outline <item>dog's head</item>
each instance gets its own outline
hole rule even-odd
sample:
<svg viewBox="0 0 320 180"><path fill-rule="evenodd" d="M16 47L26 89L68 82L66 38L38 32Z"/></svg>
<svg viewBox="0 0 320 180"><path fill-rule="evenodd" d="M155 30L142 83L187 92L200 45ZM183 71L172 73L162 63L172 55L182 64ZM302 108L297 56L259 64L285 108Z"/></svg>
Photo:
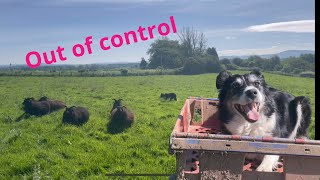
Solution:
<svg viewBox="0 0 320 180"><path fill-rule="evenodd" d="M22 105L27 106L31 105L32 102L36 100L33 98L25 98L22 104Z"/></svg>
<svg viewBox="0 0 320 180"><path fill-rule="evenodd" d="M70 107L66 107L65 113L71 116L74 116L75 112L75 110L76 106L72 106Z"/></svg>
<svg viewBox="0 0 320 180"><path fill-rule="evenodd" d="M113 99L114 101L112 110L118 107L121 107L122 105L122 99Z"/></svg>
<svg viewBox="0 0 320 180"><path fill-rule="evenodd" d="M49 100L48 97L44 96L40 98L39 101L48 101Z"/></svg>
<svg viewBox="0 0 320 180"><path fill-rule="evenodd" d="M226 71L222 71L218 76L216 82L216 86L219 91L219 95L220 107L227 108L229 112L233 115L237 115L243 118L249 122L253 123L259 120L260 116L260 111L262 108L265 101L266 94L266 83L263 76L260 71L255 70L248 74L240 75L233 75Z"/></svg>

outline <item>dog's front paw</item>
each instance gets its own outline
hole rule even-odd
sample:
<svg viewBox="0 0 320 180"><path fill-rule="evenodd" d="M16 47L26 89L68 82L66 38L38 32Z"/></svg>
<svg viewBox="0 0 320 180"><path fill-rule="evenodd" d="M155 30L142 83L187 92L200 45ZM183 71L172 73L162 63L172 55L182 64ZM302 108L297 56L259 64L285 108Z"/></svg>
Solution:
<svg viewBox="0 0 320 180"><path fill-rule="evenodd" d="M279 157L278 155L265 155L262 162L261 163L256 170L258 171L271 172L274 170L272 169L276 169L278 165L278 161Z"/></svg>
<svg viewBox="0 0 320 180"><path fill-rule="evenodd" d="M272 164L268 164L264 163L265 164L260 164L256 170L258 171L267 172L272 172L273 170L273 165Z"/></svg>

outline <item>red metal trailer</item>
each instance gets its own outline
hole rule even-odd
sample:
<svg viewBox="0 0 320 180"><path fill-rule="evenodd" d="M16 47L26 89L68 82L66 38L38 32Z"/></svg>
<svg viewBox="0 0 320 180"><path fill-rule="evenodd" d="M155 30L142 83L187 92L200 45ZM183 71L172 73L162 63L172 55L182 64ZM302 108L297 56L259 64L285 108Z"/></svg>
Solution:
<svg viewBox="0 0 320 180"><path fill-rule="evenodd" d="M186 101L177 120L170 138L170 153L175 154L176 158L176 173L170 177L173 179L241 179L280 180L284 179L289 180L320 180L320 141L299 139L276 138L227 135L221 134L220 123L218 119L218 115L217 106L220 101L216 98L199 98L190 97ZM253 161L251 162L244 158L247 153L273 154L281 156L281 162L275 172L260 172L254 170L260 162Z"/></svg>

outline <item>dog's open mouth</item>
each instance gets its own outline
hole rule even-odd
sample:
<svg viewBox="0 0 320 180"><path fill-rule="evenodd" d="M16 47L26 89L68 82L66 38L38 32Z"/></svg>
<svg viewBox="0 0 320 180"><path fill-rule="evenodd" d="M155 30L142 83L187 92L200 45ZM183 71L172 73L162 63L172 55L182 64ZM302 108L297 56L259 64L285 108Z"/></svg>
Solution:
<svg viewBox="0 0 320 180"><path fill-rule="evenodd" d="M247 121L252 122L256 122L260 117L259 109L260 103L254 102L244 105L236 104L234 106L235 108Z"/></svg>

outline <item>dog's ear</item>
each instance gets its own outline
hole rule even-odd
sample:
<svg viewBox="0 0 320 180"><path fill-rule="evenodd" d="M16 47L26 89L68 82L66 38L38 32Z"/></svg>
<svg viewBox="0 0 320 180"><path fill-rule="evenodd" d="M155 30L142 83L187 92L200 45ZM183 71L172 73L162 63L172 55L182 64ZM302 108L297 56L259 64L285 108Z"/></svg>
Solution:
<svg viewBox="0 0 320 180"><path fill-rule="evenodd" d="M264 77L259 69L255 69L251 71L250 74L254 74L261 78L265 78Z"/></svg>
<svg viewBox="0 0 320 180"><path fill-rule="evenodd" d="M224 70L225 71L220 72L218 76L217 75L216 84L216 88L219 89L217 90L222 89L224 83L228 78L232 76L233 75L229 72Z"/></svg>

